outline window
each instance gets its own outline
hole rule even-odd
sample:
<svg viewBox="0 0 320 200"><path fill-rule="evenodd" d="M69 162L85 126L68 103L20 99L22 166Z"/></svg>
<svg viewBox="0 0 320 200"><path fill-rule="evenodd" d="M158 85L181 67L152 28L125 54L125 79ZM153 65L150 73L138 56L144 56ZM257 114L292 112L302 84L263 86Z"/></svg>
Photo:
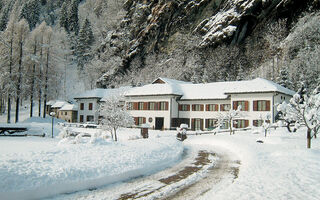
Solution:
<svg viewBox="0 0 320 200"><path fill-rule="evenodd" d="M234 120L233 123L234 128L245 128L249 126L249 121L247 120Z"/></svg>
<svg viewBox="0 0 320 200"><path fill-rule="evenodd" d="M166 102L160 102L160 110L167 110L166 107Z"/></svg>
<svg viewBox="0 0 320 200"><path fill-rule="evenodd" d="M84 116L82 115L80 115L80 123L82 123L84 118Z"/></svg>
<svg viewBox="0 0 320 200"><path fill-rule="evenodd" d="M135 122L135 125L140 125L146 123L146 118L144 117L136 117L134 118Z"/></svg>
<svg viewBox="0 0 320 200"><path fill-rule="evenodd" d="M149 102L148 109L151 110L156 110L155 102Z"/></svg>
<svg viewBox="0 0 320 200"><path fill-rule="evenodd" d="M190 111L190 105L186 104L180 104L179 107L179 111Z"/></svg>
<svg viewBox="0 0 320 200"><path fill-rule="evenodd" d="M93 122L94 120L94 116L90 115L87 115L87 120L85 121L89 122Z"/></svg>
<svg viewBox="0 0 320 200"><path fill-rule="evenodd" d="M237 110L240 105L241 107L241 111L248 111L249 109L248 110L249 106L248 108L249 102L247 101L233 101L233 110Z"/></svg>
<svg viewBox="0 0 320 200"><path fill-rule="evenodd" d="M263 124L263 120L253 120L253 126L258 127L262 126Z"/></svg>
<svg viewBox="0 0 320 200"><path fill-rule="evenodd" d="M65 115L67 115L67 112L65 112Z"/></svg>
<svg viewBox="0 0 320 200"><path fill-rule="evenodd" d="M89 103L89 110L93 110L93 103Z"/></svg>
<svg viewBox="0 0 320 200"><path fill-rule="evenodd" d="M195 118L194 123L195 130L201 130L201 119L196 119Z"/></svg>
<svg viewBox="0 0 320 200"><path fill-rule="evenodd" d="M207 104L206 107L206 111L218 111L218 105L216 104Z"/></svg>
<svg viewBox="0 0 320 200"><path fill-rule="evenodd" d="M144 106L144 103L143 102L139 102L138 105L138 110L143 110Z"/></svg>
<svg viewBox="0 0 320 200"><path fill-rule="evenodd" d="M84 110L84 103L80 103L80 110Z"/></svg>
<svg viewBox="0 0 320 200"><path fill-rule="evenodd" d="M220 111L229 111L231 109L231 105L229 104L221 104L220 107Z"/></svg>
<svg viewBox="0 0 320 200"><path fill-rule="evenodd" d="M193 104L192 107L192 111L202 111L205 109L203 107L205 106L201 104Z"/></svg>
<svg viewBox="0 0 320 200"><path fill-rule="evenodd" d="M270 101L266 100L260 100L256 101L253 101L253 111L270 111Z"/></svg>
<svg viewBox="0 0 320 200"><path fill-rule="evenodd" d="M217 120L215 119L206 119L206 128L212 128L216 127L217 123Z"/></svg>

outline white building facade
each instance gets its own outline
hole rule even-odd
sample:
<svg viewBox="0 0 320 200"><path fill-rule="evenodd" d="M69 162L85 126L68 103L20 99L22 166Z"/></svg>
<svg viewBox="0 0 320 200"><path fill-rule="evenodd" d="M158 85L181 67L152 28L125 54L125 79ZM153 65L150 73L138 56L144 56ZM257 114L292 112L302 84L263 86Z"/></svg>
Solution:
<svg viewBox="0 0 320 200"><path fill-rule="evenodd" d="M228 82L222 82L203 84L195 84L163 78L158 78L151 84L140 87L133 88L126 93L126 104L130 113L134 117L136 126L146 123L155 129L173 129L177 127L182 123L188 124L190 129L195 130L209 130L214 127L221 113L227 112L231 109L236 110L239 105L241 105L241 117L233 121L233 126L237 128L245 128L249 126L259 126L264 120L268 119L272 122L275 122L277 113L276 106L284 101L289 101L294 92L271 81L260 78L248 81Z"/></svg>

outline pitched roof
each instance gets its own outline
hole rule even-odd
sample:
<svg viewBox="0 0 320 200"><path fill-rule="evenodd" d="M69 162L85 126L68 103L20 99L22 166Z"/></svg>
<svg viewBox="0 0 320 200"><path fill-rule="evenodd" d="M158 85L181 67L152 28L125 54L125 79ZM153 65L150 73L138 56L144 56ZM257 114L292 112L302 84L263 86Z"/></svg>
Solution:
<svg viewBox="0 0 320 200"><path fill-rule="evenodd" d="M182 100L193 99L224 99L228 98L228 94L241 93L248 93L271 92L279 92L284 94L293 95L295 92L279 85L271 81L266 80L261 78L251 80L243 81L215 82L213 83L200 84L178 83L180 82L171 81L165 82L168 84L151 84L140 87L137 87L132 89L126 93L126 96L144 96L167 95L180 95Z"/></svg>
<svg viewBox="0 0 320 200"><path fill-rule="evenodd" d="M59 110L62 111L77 111L78 109L77 105L73 104L66 104Z"/></svg>
<svg viewBox="0 0 320 200"><path fill-rule="evenodd" d="M68 102L61 100L57 100L52 106L52 108L60 108L64 106L66 104L68 104Z"/></svg>
<svg viewBox="0 0 320 200"><path fill-rule="evenodd" d="M162 81L165 83L170 84L192 84L192 82L188 82L172 79L166 78L160 77L156 79L151 83L153 84L157 84L157 81L161 80Z"/></svg>
<svg viewBox="0 0 320 200"><path fill-rule="evenodd" d="M118 88L112 89L107 89L97 88L92 90L86 91L80 94L73 98L76 99L81 99L96 98L100 99L104 97L110 96L111 95L123 93L129 89L131 88L129 87L122 87Z"/></svg>

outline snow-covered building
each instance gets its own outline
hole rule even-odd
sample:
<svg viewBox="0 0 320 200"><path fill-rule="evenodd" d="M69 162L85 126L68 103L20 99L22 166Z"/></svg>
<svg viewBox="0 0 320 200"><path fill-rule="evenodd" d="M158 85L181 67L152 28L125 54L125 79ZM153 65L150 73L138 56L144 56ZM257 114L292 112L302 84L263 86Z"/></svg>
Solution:
<svg viewBox="0 0 320 200"><path fill-rule="evenodd" d="M129 89L131 87L121 87L123 88L109 89L105 89L99 88L87 91L74 97L78 104L78 116L77 118L79 123L92 122L98 123L99 115L99 103L105 98L111 95L119 94L123 93Z"/></svg>
<svg viewBox="0 0 320 200"><path fill-rule="evenodd" d="M55 112L53 113L55 113L55 117L58 118L60 118L59 111L64 105L69 104L69 103L63 100L56 100L51 106L50 111L49 113L46 114L50 114L50 112Z"/></svg>
<svg viewBox="0 0 320 200"><path fill-rule="evenodd" d="M73 104L68 104L70 103L66 104L62 107L60 108L58 112L59 112L59 118L68 122L71 123L77 122L77 117L78 109L77 105Z"/></svg>
<svg viewBox="0 0 320 200"><path fill-rule="evenodd" d="M226 112L232 109L236 109L240 104L242 108L242 118L235 120L233 125L238 128L244 128L250 126L257 126L269 115L274 123L277 112L276 105L284 101L288 101L295 92L279 85L271 81L260 78L246 81L222 82L218 82L203 84L196 84L164 78L158 78L150 84L140 87L135 87L125 93L126 104L131 115L134 117L136 125L140 125L146 123L156 129L169 129L177 127L182 123L187 123L192 130L204 130L213 127L222 112Z"/></svg>
<svg viewBox="0 0 320 200"><path fill-rule="evenodd" d="M47 102L46 105L46 114L49 115L52 111L53 113L52 106L52 105L57 101L55 100L51 100Z"/></svg>

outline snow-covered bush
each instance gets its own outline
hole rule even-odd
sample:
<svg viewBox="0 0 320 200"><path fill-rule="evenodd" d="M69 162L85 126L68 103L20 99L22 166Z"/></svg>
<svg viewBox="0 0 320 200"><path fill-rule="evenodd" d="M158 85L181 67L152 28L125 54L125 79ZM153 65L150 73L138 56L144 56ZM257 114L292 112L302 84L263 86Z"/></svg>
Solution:
<svg viewBox="0 0 320 200"><path fill-rule="evenodd" d="M65 138L69 136L69 131L68 127L64 127L57 137L61 139Z"/></svg>
<svg viewBox="0 0 320 200"><path fill-rule="evenodd" d="M293 97L288 104L284 102L278 106L278 111L282 112L282 116L284 120L294 122L295 124L295 128L299 128L303 123L307 128L307 148L311 148L311 139L316 137L320 129L320 95L319 91L320 87L319 85L310 95L307 95L305 89L303 88L297 93Z"/></svg>

